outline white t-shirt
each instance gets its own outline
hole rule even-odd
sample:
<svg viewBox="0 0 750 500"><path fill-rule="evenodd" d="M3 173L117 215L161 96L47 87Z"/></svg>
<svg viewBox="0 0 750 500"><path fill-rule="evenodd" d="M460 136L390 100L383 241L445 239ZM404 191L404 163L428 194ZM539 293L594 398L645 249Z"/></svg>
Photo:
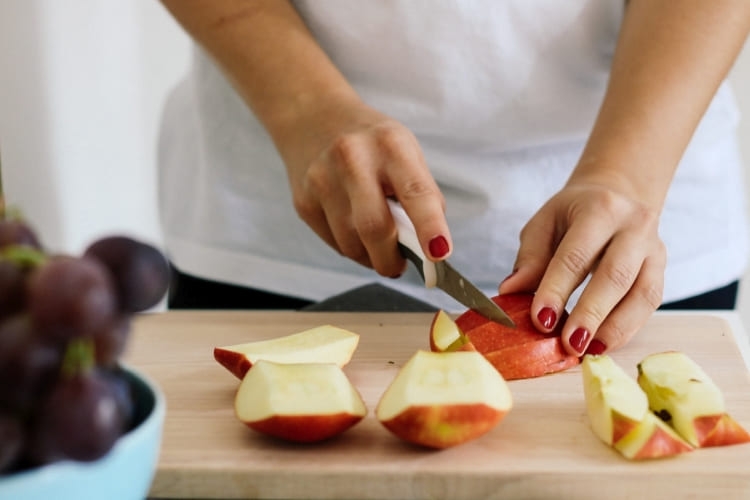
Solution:
<svg viewBox="0 0 750 500"><path fill-rule="evenodd" d="M564 183L578 159L602 99L623 11L623 0L450 1L386 0L355 2L348 0L302 0L293 2L320 44L366 102L409 127L420 141L429 168L445 195L454 248L451 263L489 295L495 295L499 282L512 271L521 227ZM388 279L339 255L315 235L295 214L283 165L268 135L202 50L196 48L191 69L172 94L165 109L160 149L160 189L162 220L168 253L179 269L195 276L316 300L377 280L449 311L464 308L437 289L425 289L412 267L401 279ZM701 293L738 279L744 270L748 248L742 192L741 165L735 136L738 114L730 88L722 85L683 158L667 198L659 231L669 250L664 299L670 301Z"/></svg>

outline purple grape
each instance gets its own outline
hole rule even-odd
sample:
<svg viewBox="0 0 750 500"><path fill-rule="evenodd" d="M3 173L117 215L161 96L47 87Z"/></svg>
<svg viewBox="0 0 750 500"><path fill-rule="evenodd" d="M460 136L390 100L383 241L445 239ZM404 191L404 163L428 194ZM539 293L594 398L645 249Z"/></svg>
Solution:
<svg viewBox="0 0 750 500"><path fill-rule="evenodd" d="M23 310L25 294L24 295L26 273L22 268L14 262L9 260L0 260L0 319Z"/></svg>
<svg viewBox="0 0 750 500"><path fill-rule="evenodd" d="M28 281L27 292L28 309L33 325L40 333L63 342L76 337L90 336L113 322L117 312L117 299L109 272L98 261L88 258L79 258L68 256L55 256L32 271Z"/></svg>
<svg viewBox="0 0 750 500"><path fill-rule="evenodd" d="M85 256L97 258L109 269L113 276L119 299L120 309L126 312L139 312L154 306L162 299L166 292L169 284L169 267L166 259L160 251L152 246L125 236L113 236L100 239L90 245L84 253Z"/></svg>
<svg viewBox="0 0 750 500"><path fill-rule="evenodd" d="M114 367L125 350L130 330L130 316L126 315L121 315L116 317L112 323L94 333L95 356L97 364L104 367Z"/></svg>
<svg viewBox="0 0 750 500"><path fill-rule="evenodd" d="M27 224L20 220L12 219L4 219L0 221L0 249L10 245L18 245L29 246L34 248L41 249L41 245L35 233Z"/></svg>
<svg viewBox="0 0 750 500"><path fill-rule="evenodd" d="M82 461L93 461L105 455L124 432L127 424L123 406L121 390L110 377L104 376L100 369L93 367L93 344L74 340L68 347L61 376L48 394L41 402L31 424L27 452L32 462L39 465L66 459ZM77 351L83 352L83 356L71 357Z"/></svg>
<svg viewBox="0 0 750 500"><path fill-rule="evenodd" d="M8 414L0 413L0 474L11 471L19 461L24 447L25 436L23 426L20 419Z"/></svg>
<svg viewBox="0 0 750 500"><path fill-rule="evenodd" d="M0 323L0 407L18 414L25 414L32 411L39 399L57 378L62 358L62 350L45 342L36 335L28 318L23 315L17 315L6 319Z"/></svg>

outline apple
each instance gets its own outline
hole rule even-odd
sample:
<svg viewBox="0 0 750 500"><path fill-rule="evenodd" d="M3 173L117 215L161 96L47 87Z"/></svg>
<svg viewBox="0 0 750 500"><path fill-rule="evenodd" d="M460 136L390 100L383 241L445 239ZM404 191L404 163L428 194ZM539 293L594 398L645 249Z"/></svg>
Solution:
<svg viewBox="0 0 750 500"><path fill-rule="evenodd" d="M278 363L261 359L254 363L240 383L235 399L235 413L238 419L250 428L258 432L288 441L307 443L322 441L342 433L362 420L368 411L360 395L340 367L332 363Z"/></svg>
<svg viewBox="0 0 750 500"><path fill-rule="evenodd" d="M611 446L627 458L632 459L658 458L671 456L690 451L692 447L678 436L675 432L652 414L648 405L648 398L635 379L631 377L607 355L585 355L581 365L585 400L589 422L594 434L607 445Z"/></svg>
<svg viewBox="0 0 750 500"><path fill-rule="evenodd" d="M282 363L301 363L310 362L333 363L341 367L345 366L350 360L359 342L359 334L331 325L324 325L289 335L270 339L214 348L214 357L216 361L226 368L239 379L243 378L252 365L261 359Z"/></svg>
<svg viewBox="0 0 750 500"><path fill-rule="evenodd" d="M454 320L443 310L438 310L432 320L430 330L430 347L431 351L436 352L464 350L475 350L473 345L458 327Z"/></svg>
<svg viewBox="0 0 750 500"><path fill-rule="evenodd" d="M684 353L675 351L650 354L638 364L638 382L647 396L651 409L673 427L690 444L697 447L722 446L750 442L750 434L727 413L723 395L719 388L700 366Z"/></svg>
<svg viewBox="0 0 750 500"><path fill-rule="evenodd" d="M555 329L549 333L542 332L535 327L531 319L530 310L534 295L530 293L500 294L492 298L511 318L517 326L513 328L490 320L474 310L468 310L456 318L455 323L459 332L463 332L471 346L487 358L506 380L510 380L536 377L565 370L580 363L580 358L565 352L560 335L567 314L564 310Z"/></svg>
<svg viewBox="0 0 750 500"><path fill-rule="evenodd" d="M418 350L398 372L379 400L376 409L376 417L382 425L396 436L408 442L430 448L440 449L457 445L479 437L488 432L499 423L512 407L512 396L506 382L493 366L477 351L456 351L434 352Z"/></svg>

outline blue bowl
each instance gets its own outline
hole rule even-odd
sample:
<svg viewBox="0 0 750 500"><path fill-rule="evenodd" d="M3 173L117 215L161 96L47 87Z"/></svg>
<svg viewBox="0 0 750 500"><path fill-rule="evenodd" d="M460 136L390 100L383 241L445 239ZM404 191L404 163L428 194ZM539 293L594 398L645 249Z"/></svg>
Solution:
<svg viewBox="0 0 750 500"><path fill-rule="evenodd" d="M126 375L132 385L135 398L136 426L118 440L108 454L94 462L63 461L5 476L0 476L0 499L15 500L142 500L147 497L155 471L160 449L163 425L166 409L165 399L158 386L131 368L125 368Z"/></svg>

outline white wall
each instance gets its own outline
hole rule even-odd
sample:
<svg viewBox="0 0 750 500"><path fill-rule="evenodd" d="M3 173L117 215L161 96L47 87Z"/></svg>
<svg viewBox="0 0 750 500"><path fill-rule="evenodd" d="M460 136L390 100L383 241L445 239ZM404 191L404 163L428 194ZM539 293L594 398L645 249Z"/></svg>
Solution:
<svg viewBox="0 0 750 500"><path fill-rule="evenodd" d="M77 252L99 235L115 232L128 233L160 245L160 230L156 214L154 160L159 114L165 94L186 67L188 54L187 38L157 0L120 1L116 0L25 0L0 2L0 66L2 73L0 88L0 148L4 188L8 202L20 207L51 249Z"/></svg>
<svg viewBox="0 0 750 500"><path fill-rule="evenodd" d="M52 249L76 252L98 235L123 231L160 245L160 230L157 219L154 180L155 148L159 116L164 96L187 66L189 41L157 0L26 0L0 2L0 149L4 186L9 203L19 204ZM746 47L731 75L745 117L740 132L743 139L743 153L750 167L750 48ZM745 324L750 327L750 270L741 289L739 309ZM750 193L750 173L747 182Z"/></svg>

